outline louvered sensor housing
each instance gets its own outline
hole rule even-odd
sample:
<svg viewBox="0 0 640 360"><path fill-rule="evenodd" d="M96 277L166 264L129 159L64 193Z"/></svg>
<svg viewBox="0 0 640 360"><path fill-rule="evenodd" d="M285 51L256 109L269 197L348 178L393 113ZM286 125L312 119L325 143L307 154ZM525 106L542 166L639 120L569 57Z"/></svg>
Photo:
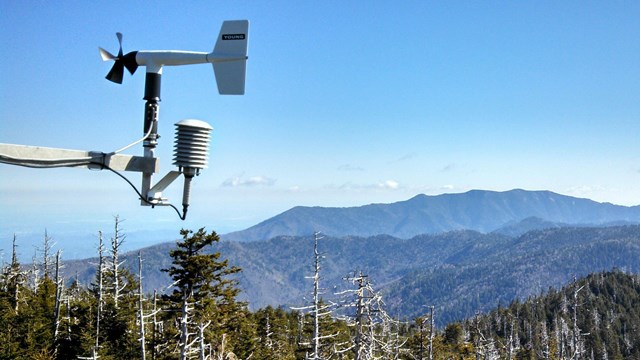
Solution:
<svg viewBox="0 0 640 360"><path fill-rule="evenodd" d="M213 128L207 123L201 120L187 119L176 123L176 132L174 154L174 164L183 170L185 173L191 169L198 171L207 167L209 145L211 132Z"/></svg>
<svg viewBox="0 0 640 360"><path fill-rule="evenodd" d="M189 202L191 182L194 176L199 175L199 170L207 167L208 154L210 138L210 134L213 129L209 124L203 121L192 119L187 119L176 123L176 132L174 154L174 163L184 175L183 202L182 202L185 215Z"/></svg>

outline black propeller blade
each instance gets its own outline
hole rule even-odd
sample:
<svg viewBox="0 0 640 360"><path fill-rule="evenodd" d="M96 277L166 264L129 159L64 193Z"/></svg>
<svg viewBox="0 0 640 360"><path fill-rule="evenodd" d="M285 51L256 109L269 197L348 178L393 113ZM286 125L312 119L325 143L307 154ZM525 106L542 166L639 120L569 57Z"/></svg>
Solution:
<svg viewBox="0 0 640 360"><path fill-rule="evenodd" d="M122 46L122 34L118 32L116 34L119 44L118 56L115 56L102 48L99 49L103 61L113 60L115 63L105 78L115 83L122 84L124 69L126 67L130 74L134 74L138 67L136 60L136 51L123 55Z"/></svg>

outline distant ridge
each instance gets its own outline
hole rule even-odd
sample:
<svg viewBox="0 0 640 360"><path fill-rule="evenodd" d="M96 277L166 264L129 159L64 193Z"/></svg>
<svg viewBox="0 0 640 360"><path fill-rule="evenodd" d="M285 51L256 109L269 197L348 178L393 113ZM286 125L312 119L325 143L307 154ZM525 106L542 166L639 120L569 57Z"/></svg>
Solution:
<svg viewBox="0 0 640 360"><path fill-rule="evenodd" d="M424 315L424 304L434 305L438 315L435 320L442 326L451 321L473 316L478 311L487 311L499 305L509 304L515 299L523 299L566 284L574 278L595 272L617 269L630 273L640 274L640 225L607 227L565 227L530 231L518 237L511 237L494 232L486 234L468 230L453 231L434 235L421 235L408 239L400 239L386 235L366 237L323 237L319 244L319 250L324 254L321 273L323 286L333 289L326 292L325 301L335 294L352 286L344 277L357 271L367 275L382 294L390 314L411 318ZM264 241L242 242L222 241L213 245L210 252L219 252L233 265L243 270L236 276L242 290L241 299L249 302L250 308L257 309L267 306L300 306L304 303L314 282L308 278L313 274L313 235L297 237L281 236ZM171 281L166 272L160 271L171 266L170 250L175 249L175 242L168 242L139 250L143 257L144 288L168 291ZM64 262L63 275L65 279L78 279L83 285L95 282L97 258ZM122 254L123 267L137 274L137 251Z"/></svg>
<svg viewBox="0 0 640 360"><path fill-rule="evenodd" d="M548 223L551 228L556 226L552 224L597 226L614 223L640 223L640 206L628 207L563 195L548 191L531 191L517 189L503 192L479 190L472 190L465 193L430 196L421 194L405 201L387 204L373 204L356 207L339 208L323 207L295 207L245 230L231 233L222 236L224 240L241 241L256 241L267 240L277 236L306 236L318 230L329 236L370 236L384 234L406 239L421 234L433 234L462 229L488 233L506 226L511 226L529 218L536 218L538 227Z"/></svg>

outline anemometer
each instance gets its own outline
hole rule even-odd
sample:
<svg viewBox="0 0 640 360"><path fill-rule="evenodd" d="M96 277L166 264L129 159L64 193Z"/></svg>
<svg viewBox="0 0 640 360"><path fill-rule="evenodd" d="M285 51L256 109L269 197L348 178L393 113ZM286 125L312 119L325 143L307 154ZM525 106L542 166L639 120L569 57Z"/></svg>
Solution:
<svg viewBox="0 0 640 360"><path fill-rule="evenodd" d="M153 175L159 171L158 160L155 156L155 148L157 148L159 108L162 70L164 66L176 66L207 63L212 63L219 94L224 95L244 95L245 85L249 22L245 20L224 21L212 53L201 52L166 50L149 50L133 51L123 55L121 33L116 34L119 45L118 55L114 55L100 47L99 51L103 61L115 61L106 78L115 83L122 84L125 67L132 76L140 66L146 67L144 98L145 102L144 123L144 137L137 141L118 150L109 153L89 151L49 148L9 144L0 144L0 162L15 165L36 168L71 167L83 167L91 169L108 169L123 178L137 191L142 206L172 206L184 221L190 201L191 180L207 167L209 143L212 127L204 121L191 119L183 120L175 124L176 128L173 163L178 169L168 173L157 183L153 184ZM162 191L181 175L184 176L182 207L182 213L166 199L162 197ZM117 171L132 171L142 173L142 183L140 191ZM142 157L121 154L119 153L141 142L143 143L144 153Z"/></svg>

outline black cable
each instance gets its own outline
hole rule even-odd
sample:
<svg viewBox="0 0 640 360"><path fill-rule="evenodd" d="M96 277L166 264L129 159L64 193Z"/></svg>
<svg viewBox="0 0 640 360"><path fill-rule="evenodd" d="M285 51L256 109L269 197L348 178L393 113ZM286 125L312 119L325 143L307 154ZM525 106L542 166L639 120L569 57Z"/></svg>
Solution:
<svg viewBox="0 0 640 360"><path fill-rule="evenodd" d="M150 205L154 208L156 204L154 204L146 199L130 180L123 175L118 172L107 165L103 163L95 162L89 162L95 165L100 165L104 169L110 170L113 173L117 175L124 180L130 185L140 198L143 201ZM177 207L172 204L166 204L174 209L178 215L180 219L184 221L186 218L187 209L185 206L183 209L183 213L181 214Z"/></svg>
<svg viewBox="0 0 640 360"><path fill-rule="evenodd" d="M105 169L109 170L123 179L131 186L140 198L140 199L153 207L156 205L146 199L129 179L110 167L106 163L106 157L108 154L102 152L102 161L100 162L89 160L90 159L84 160L80 159L74 160L57 159L53 160L37 160L30 163L23 159L24 163L15 163L16 158L2 154L0 154L0 163L6 163L31 168L41 168L76 167L82 166L95 165L99 166L99 170ZM180 219L184 221L186 218L187 210L187 206L183 205L183 213L181 214L177 207L172 204L166 204L174 209L178 215Z"/></svg>

